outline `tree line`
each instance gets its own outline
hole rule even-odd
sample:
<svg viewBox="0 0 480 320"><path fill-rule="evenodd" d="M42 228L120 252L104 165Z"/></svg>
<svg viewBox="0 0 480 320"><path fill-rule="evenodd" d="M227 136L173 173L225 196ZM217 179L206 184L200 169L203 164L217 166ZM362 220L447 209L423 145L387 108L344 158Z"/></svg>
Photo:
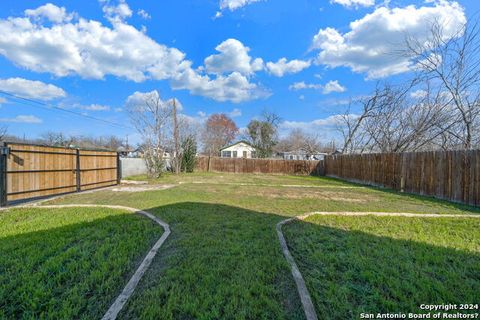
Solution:
<svg viewBox="0 0 480 320"><path fill-rule="evenodd" d="M53 131L48 131L40 134L38 138L26 138L13 135L8 133L7 126L4 127L0 127L0 142L11 142L39 144L43 145L69 148L100 149L116 151L122 148L126 150L128 146L126 140L114 135L97 136L99 137L80 135L67 135L61 132Z"/></svg>

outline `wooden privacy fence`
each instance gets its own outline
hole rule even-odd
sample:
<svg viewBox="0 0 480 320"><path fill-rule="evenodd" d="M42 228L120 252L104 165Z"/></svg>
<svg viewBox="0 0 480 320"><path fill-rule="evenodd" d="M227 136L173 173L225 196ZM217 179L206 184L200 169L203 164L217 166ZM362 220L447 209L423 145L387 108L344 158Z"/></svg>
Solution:
<svg viewBox="0 0 480 320"><path fill-rule="evenodd" d="M470 150L468 151L441 151L406 153L352 154L354 155L334 155L325 157L325 175L371 185L385 187L404 192L433 196L437 198L479 206L480 202L480 150Z"/></svg>
<svg viewBox="0 0 480 320"><path fill-rule="evenodd" d="M117 152L53 147L15 143L6 143L0 153L0 206L4 206L11 201L22 200L53 195L86 190L114 185L119 183L118 156Z"/></svg>
<svg viewBox="0 0 480 320"><path fill-rule="evenodd" d="M197 171L212 172L248 173L284 174L303 175L323 175L323 161L284 160L268 159L257 159L235 158L203 157L197 157L196 168Z"/></svg>

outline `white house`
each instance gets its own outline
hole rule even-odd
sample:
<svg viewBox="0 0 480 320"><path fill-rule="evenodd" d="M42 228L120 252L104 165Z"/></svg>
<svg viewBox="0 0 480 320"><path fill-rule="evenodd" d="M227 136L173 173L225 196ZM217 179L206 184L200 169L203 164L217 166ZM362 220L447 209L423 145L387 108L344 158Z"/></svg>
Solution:
<svg viewBox="0 0 480 320"><path fill-rule="evenodd" d="M256 156L256 151L254 147L247 142L245 141L239 141L235 143L227 146L221 149L220 150L220 156L223 158L255 158Z"/></svg>

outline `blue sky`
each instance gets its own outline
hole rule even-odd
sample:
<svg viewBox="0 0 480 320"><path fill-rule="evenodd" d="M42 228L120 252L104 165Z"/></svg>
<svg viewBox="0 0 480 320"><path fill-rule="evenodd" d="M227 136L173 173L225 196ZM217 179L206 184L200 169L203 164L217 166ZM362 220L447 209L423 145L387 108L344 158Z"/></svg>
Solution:
<svg viewBox="0 0 480 320"><path fill-rule="evenodd" d="M0 4L0 90L117 123L130 126L125 109L131 95L157 90L163 99L177 98L183 106L182 112L193 122L200 123L211 113L223 112L231 115L239 127L245 127L251 118L257 116L265 109L278 113L284 121L281 127L283 134L296 127L318 133L325 141L336 137L333 127L335 116L345 110L345 101L368 93L379 79L397 81L409 76L409 61L393 54L401 45L406 34L424 38L430 21L439 20L444 24L446 32L452 33L480 9L480 4L477 0L453 1L425 1L333 0L329 1L287 0L252 0L74 1L24 1L2 0ZM43 109L0 95L0 125L7 125L10 133L33 138L47 130L62 131L67 134L132 136L133 140L137 139L133 129L117 127L52 109Z"/></svg>

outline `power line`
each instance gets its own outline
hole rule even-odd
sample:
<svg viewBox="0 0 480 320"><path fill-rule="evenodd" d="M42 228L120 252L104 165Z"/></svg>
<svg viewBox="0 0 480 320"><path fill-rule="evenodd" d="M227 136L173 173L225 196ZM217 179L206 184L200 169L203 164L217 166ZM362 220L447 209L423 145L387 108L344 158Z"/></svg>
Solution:
<svg viewBox="0 0 480 320"><path fill-rule="evenodd" d="M124 125L111 121L91 116L70 110L57 106L36 100L15 95L15 94L0 90L0 94L1 93L8 96L28 102L34 103L36 105L28 104L27 105L41 108L47 110L52 111L52 109L60 110L61 111L79 116L93 120L99 121L110 125L122 128L131 129L136 130L132 127Z"/></svg>

